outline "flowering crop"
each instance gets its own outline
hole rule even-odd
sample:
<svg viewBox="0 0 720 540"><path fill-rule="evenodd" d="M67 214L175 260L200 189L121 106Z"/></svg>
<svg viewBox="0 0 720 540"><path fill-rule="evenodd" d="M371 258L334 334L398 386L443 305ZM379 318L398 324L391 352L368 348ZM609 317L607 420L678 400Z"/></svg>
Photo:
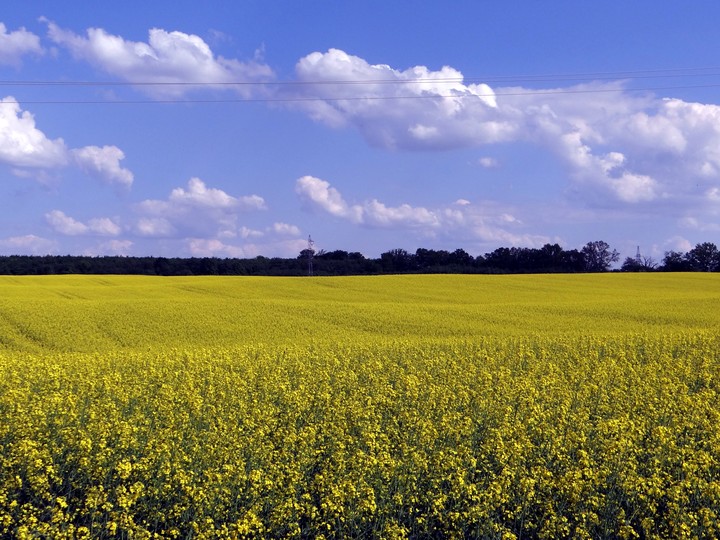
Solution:
<svg viewBox="0 0 720 540"><path fill-rule="evenodd" d="M318 538L364 537L393 538L712 538L720 535L720 312L709 307L719 299L720 283L712 276L676 275L630 279L626 276L480 276L396 276L403 279L310 279L302 280L185 278L177 280L134 278L24 278L0 281L0 536L24 538Z"/></svg>

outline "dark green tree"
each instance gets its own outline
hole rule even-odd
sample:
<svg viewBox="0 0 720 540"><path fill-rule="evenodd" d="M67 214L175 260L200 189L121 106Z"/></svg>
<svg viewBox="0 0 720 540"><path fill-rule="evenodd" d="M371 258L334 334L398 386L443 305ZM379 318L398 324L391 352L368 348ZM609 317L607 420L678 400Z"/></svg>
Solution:
<svg viewBox="0 0 720 540"><path fill-rule="evenodd" d="M692 269L689 262L688 262L686 254L678 251L666 251L660 269L664 271L676 272L679 271L691 271Z"/></svg>
<svg viewBox="0 0 720 540"><path fill-rule="evenodd" d="M619 260L619 253L613 249L611 250L609 244L603 241L588 242L582 249L581 252L584 258L585 271L590 272L604 272L610 269L611 265Z"/></svg>
<svg viewBox="0 0 720 540"><path fill-rule="evenodd" d="M703 242L705 243L698 244L691 250L687 253L686 257L691 268L696 271L700 271L711 272L720 270L720 253L716 245L710 242Z"/></svg>
<svg viewBox="0 0 720 540"><path fill-rule="evenodd" d="M380 259L382 270L386 272L404 272L413 269L414 265L414 255L412 255L403 249L394 249L387 252L382 253Z"/></svg>
<svg viewBox="0 0 720 540"><path fill-rule="evenodd" d="M635 259L637 258L631 257L626 257L621 266L620 270L624 272L639 272L643 270L642 264Z"/></svg>

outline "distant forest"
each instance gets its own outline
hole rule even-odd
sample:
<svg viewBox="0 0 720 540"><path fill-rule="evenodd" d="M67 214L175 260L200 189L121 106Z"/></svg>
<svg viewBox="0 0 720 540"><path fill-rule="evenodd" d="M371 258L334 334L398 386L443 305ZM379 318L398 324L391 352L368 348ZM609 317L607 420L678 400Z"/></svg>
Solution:
<svg viewBox="0 0 720 540"><path fill-rule="evenodd" d="M412 254L400 248L388 251L377 258L366 258L360 252L303 250L295 258L269 258L261 256L249 259L225 258L180 258L112 256L0 256L0 274L9 275L86 274L116 274L172 276L191 275L214 275L317 276L416 273L570 273L610 271L619 260L619 253L603 241L588 242L582 249L565 250L557 244L547 244L540 248L502 247L475 258L462 249L450 251L419 248ZM628 272L667 271L720 271L720 252L715 244L707 242L697 245L688 252L668 251L660 262L650 257L626 257L618 270Z"/></svg>

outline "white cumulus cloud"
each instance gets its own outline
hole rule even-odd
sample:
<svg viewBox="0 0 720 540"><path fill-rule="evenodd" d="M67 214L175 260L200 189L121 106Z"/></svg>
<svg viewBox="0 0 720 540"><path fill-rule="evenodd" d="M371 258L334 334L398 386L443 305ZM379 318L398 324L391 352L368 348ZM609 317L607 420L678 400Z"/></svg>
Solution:
<svg viewBox="0 0 720 540"><path fill-rule="evenodd" d="M687 252L693 248L693 243L681 236L675 235L666 240L663 247L668 251L672 251Z"/></svg>
<svg viewBox="0 0 720 540"><path fill-rule="evenodd" d="M500 165L496 158L486 156L478 159L477 164L482 167L487 169L496 168Z"/></svg>
<svg viewBox="0 0 720 540"><path fill-rule="evenodd" d="M281 222L277 222L273 224L271 229L273 233L283 236L299 236L301 233L300 229L297 226Z"/></svg>
<svg viewBox="0 0 720 540"><path fill-rule="evenodd" d="M217 239L197 238L190 238L185 241L188 254L195 257L244 258L252 258L260 255L270 257L295 257L306 247L306 241L301 239L286 239L275 241L268 241L261 244L253 243L246 243L242 245L230 244Z"/></svg>
<svg viewBox="0 0 720 540"><path fill-rule="evenodd" d="M115 255L124 255L122 256L130 255L134 244L131 240L122 240L114 239L104 242L102 242L95 246L86 250L85 251L85 255L90 256Z"/></svg>
<svg viewBox="0 0 720 540"><path fill-rule="evenodd" d="M142 217L137 220L134 229L139 236L152 237L170 237L175 235L176 231L172 224L168 220L163 218Z"/></svg>
<svg viewBox="0 0 720 540"><path fill-rule="evenodd" d="M243 229L238 224L238 216L248 212L267 209L264 199L257 195L233 196L220 189L208 187L200 178L191 178L186 186L173 189L166 200L148 199L137 205L137 211L141 216L135 226L136 233L146 236L213 237L232 238L242 233Z"/></svg>
<svg viewBox="0 0 720 540"><path fill-rule="evenodd" d="M412 231L422 237L446 237L473 242L494 243L528 246L539 246L549 241L548 237L542 235L525 233L523 222L504 208L490 204L474 205L465 199L460 199L447 206L429 209L424 207L403 204L396 206L389 206L375 199L358 204L349 204L337 189L333 188L329 182L310 176L303 176L296 181L296 192L308 207L324 212L337 218L341 218L354 224L368 227Z"/></svg>
<svg viewBox="0 0 720 540"><path fill-rule="evenodd" d="M21 63L21 59L24 55L31 54L39 55L43 53L39 37L31 32L22 27L14 31L8 31L7 27L0 21L0 64L17 66Z"/></svg>
<svg viewBox="0 0 720 540"><path fill-rule="evenodd" d="M439 223L438 216L433 212L421 207L415 207L405 204L395 207L390 207L375 199L370 200L362 204L348 204L337 189L331 186L329 182L310 176L303 176L296 181L296 192L309 206L321 209L333 216L346 219L354 223L377 227L412 227L416 226L425 227L436 227Z"/></svg>
<svg viewBox="0 0 720 540"><path fill-rule="evenodd" d="M72 150L72 154L79 167L89 174L111 184L118 184L125 187L129 187L133 184L134 177L133 173L127 169L121 167L119 162L125 158L124 152L115 146L88 146Z"/></svg>
<svg viewBox="0 0 720 540"><path fill-rule="evenodd" d="M188 240L187 245L189 253L195 257L219 257L244 258L248 256L246 251L243 247L226 244L217 239L204 239L194 238Z"/></svg>
<svg viewBox="0 0 720 540"><path fill-rule="evenodd" d="M12 96L0 100L0 161L15 167L50 168L65 166L67 162L67 151L64 141L60 138L52 140L36 127L34 116L30 112L21 110L19 103Z"/></svg>
<svg viewBox="0 0 720 540"><path fill-rule="evenodd" d="M511 138L516 127L497 114L496 98L492 89L486 84L463 84L463 75L448 65L435 72L422 65L400 71L385 65L371 65L363 59L338 49L331 49L325 53L315 52L300 59L296 66L297 79L304 83L300 95L324 99L294 105L304 109L315 119L332 126L355 125L373 145L396 148L452 147L458 145L458 138L474 138L478 142L497 142Z"/></svg>
<svg viewBox="0 0 720 540"><path fill-rule="evenodd" d="M122 233L122 229L116 222L109 218L93 218L88 221L88 229L93 233L104 236L116 236Z"/></svg>
<svg viewBox="0 0 720 540"><path fill-rule="evenodd" d="M86 234L89 228L84 224L78 221L58 210L54 210L45 214L46 221L53 229L53 230L62 234L72 236Z"/></svg>
<svg viewBox="0 0 720 540"><path fill-rule="evenodd" d="M220 209L255 210L262 210L266 208L265 202L262 197L255 195L236 197L231 196L221 190L213 188L208 188L204 182L198 178L191 178L188 183L187 189L180 187L173 189L169 197L170 204Z"/></svg>
<svg viewBox="0 0 720 540"><path fill-rule="evenodd" d="M23 255L27 254L34 255L43 255L52 253L56 251L57 246L55 242L51 240L31 234L26 235L9 237L0 240L0 251L8 255Z"/></svg>
<svg viewBox="0 0 720 540"><path fill-rule="evenodd" d="M416 226L427 227L435 227L440 223L436 213L421 207L415 207L405 204L395 207L390 207L375 199L359 204L349 205L339 192L326 181L312 176L303 176L296 181L296 192L309 206L319 208L334 216L346 219L354 223L377 227L412 227Z"/></svg>
<svg viewBox="0 0 720 540"><path fill-rule="evenodd" d="M264 236L265 234L261 231L243 226L239 230L237 235L243 239L254 238L259 238Z"/></svg>
<svg viewBox="0 0 720 540"><path fill-rule="evenodd" d="M386 205L375 199L373 199L361 206L362 214L362 222L368 225L380 227L392 227L396 226L407 227L415 227L436 228L440 226L441 220L437 212L421 207L414 207L408 204L403 204L394 207Z"/></svg>
<svg viewBox="0 0 720 540"><path fill-rule="evenodd" d="M566 168L570 181L569 190L587 206L636 205L664 214L670 211L680 215L704 201L704 194L720 188L720 106L652 96L626 91L624 81L592 81L568 87L533 89L518 87L495 87L467 82L460 71L447 66L435 71L421 65L402 71L384 64L373 64L338 49L331 49L326 52L314 52L300 59L296 66L296 78L305 84L299 89L285 88L284 92L317 99L290 104L302 109L316 120L333 127L351 126L358 130L371 145L392 149L450 149L468 147L484 147L498 143L532 143L553 154ZM304 186L330 213L359 220L356 209L340 200L336 193L317 184ZM485 157L476 162L483 167L498 166L494 158Z"/></svg>
<svg viewBox="0 0 720 540"><path fill-rule="evenodd" d="M354 222L358 223L362 222L362 208L357 206L350 206L346 203L341 194L326 181L312 176L307 175L300 178L296 181L296 191L301 197L305 201L309 202L334 216L348 219Z"/></svg>
<svg viewBox="0 0 720 540"><path fill-rule="evenodd" d="M187 83L216 83L220 85L240 81L262 81L273 78L273 72L268 66L255 60L244 62L215 55L207 43L199 36L178 31L169 31L159 28L150 28L147 42L129 41L120 36L110 34L101 28L89 28L84 36L60 27L52 21L46 21L48 26L48 36L55 43L68 49L76 59L83 60L114 76L129 82L162 83L141 88L155 95L181 95L194 88ZM241 93L249 92L248 87L231 86ZM183 83L175 86L169 83Z"/></svg>
<svg viewBox="0 0 720 540"><path fill-rule="evenodd" d="M94 218L89 220L87 224L70 217L60 210L54 210L45 214L46 221L54 231L64 235L72 236L83 235L118 236L122 231L121 227L114 221L109 218Z"/></svg>
<svg viewBox="0 0 720 540"><path fill-rule="evenodd" d="M129 170L121 167L119 162L125 158L124 152L115 146L89 146L69 150L62 138L51 139L36 126L35 117L28 111L22 109L16 99L10 96L0 100L0 162L13 167L13 173L19 177L34 177L40 179L44 178L49 170L59 170L72 164L92 177L100 179L108 183L129 187L133 181L133 173Z"/></svg>

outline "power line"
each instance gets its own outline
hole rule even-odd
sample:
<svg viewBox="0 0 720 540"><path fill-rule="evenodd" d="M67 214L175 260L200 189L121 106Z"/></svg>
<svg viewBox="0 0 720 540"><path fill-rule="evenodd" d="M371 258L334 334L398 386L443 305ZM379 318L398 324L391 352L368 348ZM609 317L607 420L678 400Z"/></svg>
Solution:
<svg viewBox="0 0 720 540"><path fill-rule="evenodd" d="M451 84L467 82L545 82L562 81L625 80L657 78L697 77L720 76L720 67L687 68L644 70L637 70L556 74L489 76L481 77L477 76L443 77L434 78L426 77L399 79L351 79L329 80L277 81L270 80L254 81L104 81L20 80L0 80L0 86L168 86L308 86L331 85L365 85L369 84L396 85L427 83L446 83Z"/></svg>
<svg viewBox="0 0 720 540"><path fill-rule="evenodd" d="M129 100L112 99L106 100L61 100L57 99L49 100L0 101L0 104L14 104L20 102L24 105L35 104L57 104L61 105L84 104L218 104L241 103L265 103L274 102L361 101L404 100L410 99L419 100L446 98L465 99L470 98L486 98L519 96L583 94L643 92L662 90L678 90L720 88L720 83L715 84L693 85L659 86L636 88L571 89L535 90L515 91L507 92L435 94L383 96L303 97L265 97L214 99L171 99L165 98Z"/></svg>
<svg viewBox="0 0 720 540"><path fill-rule="evenodd" d="M623 81L686 77L720 77L720 67L690 67L685 68L553 74L475 77L450 77L432 78L424 77L401 79L372 79L296 81L86 81L80 80L0 80L0 87L133 87L181 88L236 87L286 87L361 86L365 85L398 86L414 84L468 84L478 82L498 84L521 83L555 83L577 81L588 83L603 80ZM248 97L203 99L199 98L162 97L143 99L44 99L22 100L22 104L56 104L63 105L82 104L176 104L180 103L197 104L262 103L276 102L281 103L325 101L330 102L453 98L457 99L480 98L490 98L508 96L584 94L618 92L638 92L717 88L720 83L657 85L629 88L625 86L613 88L578 88L577 83L574 88L534 89L518 89L508 88L486 93L452 90L447 93L432 93L416 95L352 95L348 96L330 95L271 95Z"/></svg>

